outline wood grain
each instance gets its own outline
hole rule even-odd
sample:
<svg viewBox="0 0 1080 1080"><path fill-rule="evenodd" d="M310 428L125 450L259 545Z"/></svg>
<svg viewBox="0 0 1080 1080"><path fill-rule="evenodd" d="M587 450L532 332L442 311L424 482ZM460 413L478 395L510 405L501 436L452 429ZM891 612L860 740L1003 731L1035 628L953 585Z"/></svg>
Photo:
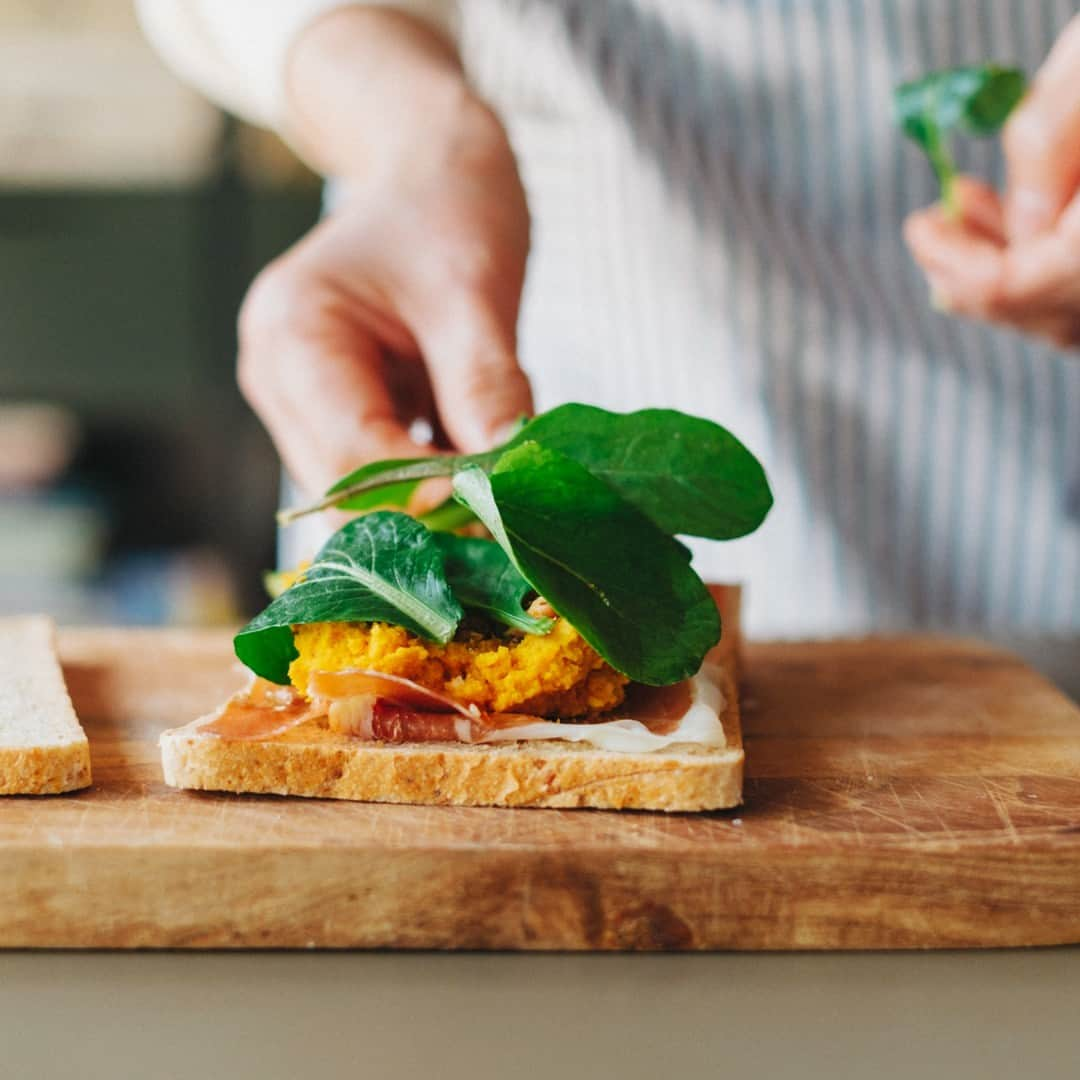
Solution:
<svg viewBox="0 0 1080 1080"><path fill-rule="evenodd" d="M219 703L240 681L225 634L139 631L67 631L60 646L72 696L91 740L95 786L84 794L0 802L0 944L10 946L147 947L396 947L551 949L822 949L1032 945L1080 941L1080 710L1013 657L977 643L919 638L749 646L744 698L747 745L746 805L737 811L700 815L388 806L175 792L161 784L155 736Z"/></svg>

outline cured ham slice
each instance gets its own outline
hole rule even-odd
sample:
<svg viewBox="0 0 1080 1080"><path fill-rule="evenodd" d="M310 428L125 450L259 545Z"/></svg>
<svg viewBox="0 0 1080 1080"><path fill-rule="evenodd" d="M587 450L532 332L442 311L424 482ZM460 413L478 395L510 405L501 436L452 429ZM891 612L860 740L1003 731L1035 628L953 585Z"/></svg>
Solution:
<svg viewBox="0 0 1080 1080"><path fill-rule="evenodd" d="M467 717L475 717L481 715L476 706L466 706L445 695L434 692L409 679L366 669L348 669L336 672L314 672L309 681L308 689L313 700L324 699L331 702L348 698L367 696L416 710L447 713L455 712Z"/></svg>
<svg viewBox="0 0 1080 1080"><path fill-rule="evenodd" d="M474 706L466 706L402 678L366 671L313 674L312 691L327 698L330 723L335 730L360 738L396 744L434 742L484 743L557 740L587 743L601 749L631 752L659 749L685 741L724 746L724 733L719 717L725 704L719 682L719 670L707 662L696 676L675 686L662 688L634 687L621 717L563 722L522 714L483 713Z"/></svg>
<svg viewBox="0 0 1080 1080"><path fill-rule="evenodd" d="M215 735L230 739L249 740L266 738L281 734L325 713L325 707L317 707L305 700L290 687L282 687L257 677L246 690L236 695L206 724L201 727L200 733Z"/></svg>
<svg viewBox="0 0 1080 1080"><path fill-rule="evenodd" d="M309 702L289 687L279 687L257 678L246 692L233 698L201 731L233 739L259 739L280 735L310 720L327 717L332 730L360 739L398 745L406 743L488 743L555 740L581 742L603 750L634 752L659 749L682 742L724 746L724 732L719 717L725 706L719 671L707 662L695 677L669 688L633 688L619 716L592 720L563 722L517 713L486 713L400 677L362 669L313 673L309 684L313 699Z"/></svg>
<svg viewBox="0 0 1080 1080"><path fill-rule="evenodd" d="M516 714L466 713L439 711L419 711L384 700L350 698L331 704L329 712L331 725L336 730L360 737L395 744L419 742L452 742L473 743L487 741L493 733L538 722L538 718Z"/></svg>

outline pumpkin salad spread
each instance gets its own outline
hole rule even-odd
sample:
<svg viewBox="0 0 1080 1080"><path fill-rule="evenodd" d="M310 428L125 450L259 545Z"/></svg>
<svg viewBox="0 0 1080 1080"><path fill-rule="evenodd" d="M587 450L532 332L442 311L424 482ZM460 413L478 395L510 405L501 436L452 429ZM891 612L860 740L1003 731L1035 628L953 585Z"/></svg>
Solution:
<svg viewBox="0 0 1080 1080"><path fill-rule="evenodd" d="M309 697L312 674L362 669L406 679L462 704L493 713L513 712L570 719L605 712L622 704L629 679L606 663L565 618L559 617L545 600L538 598L529 605L528 614L538 619L554 619L550 631L541 636L504 628L502 633L485 619L463 623L454 639L444 645L428 641L394 624L325 622L293 626L293 644L298 656L289 666L289 681L299 694ZM276 576L280 588L298 584L310 564L305 564Z"/></svg>
<svg viewBox="0 0 1080 1080"><path fill-rule="evenodd" d="M566 620L559 617L549 632L539 636L510 631L503 635L465 629L445 645L429 642L397 626L386 624L318 623L295 627L293 641L299 655L289 667L290 682L302 694L308 694L311 673L363 669L407 679L429 690L485 712L573 718L611 710L622 703L628 678L608 665Z"/></svg>

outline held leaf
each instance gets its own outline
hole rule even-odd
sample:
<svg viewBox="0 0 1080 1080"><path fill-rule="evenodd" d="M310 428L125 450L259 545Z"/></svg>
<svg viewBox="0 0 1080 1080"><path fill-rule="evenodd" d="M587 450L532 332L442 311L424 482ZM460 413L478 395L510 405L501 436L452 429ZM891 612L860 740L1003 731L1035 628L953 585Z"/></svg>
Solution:
<svg viewBox="0 0 1080 1080"><path fill-rule="evenodd" d="M456 469L473 462L490 466L498 456L498 450L484 454L461 456L430 456L411 459L389 459L364 465L337 481L319 502L297 509L284 511L278 514L279 524L288 524L306 515L334 507L349 510L363 511L389 504L404 506L419 482L427 478L451 476Z"/></svg>
<svg viewBox="0 0 1080 1080"><path fill-rule="evenodd" d="M442 553L432 533L407 515L390 511L377 511L350 521L327 542L301 580L285 591L235 636L234 645L238 658L257 675L279 684L288 683L288 666L296 656L291 629L292 625L320 622L389 622L422 637L445 644L454 635L463 613L446 580Z"/></svg>
<svg viewBox="0 0 1080 1080"><path fill-rule="evenodd" d="M751 452L724 428L710 421L672 410L649 409L623 415L590 406L571 403L553 409L532 419L501 448L480 454L393 460L368 464L341 479L316 505L281 515L282 522L332 506L360 510L407 498L416 482L432 476L449 476L473 464L489 473L502 453L528 441L562 453L587 468L668 533L693 535L722 540L743 536L760 526L772 504L772 495L763 468ZM437 528L447 527L437 515L428 523Z"/></svg>
<svg viewBox="0 0 1080 1080"><path fill-rule="evenodd" d="M479 538L458 536L451 533L437 533L435 539L443 555L446 577L455 596L464 607L480 611L510 627L532 634L549 633L555 622L551 619L532 616L523 607L525 596L534 591L496 542Z"/></svg>
<svg viewBox="0 0 1080 1080"><path fill-rule="evenodd" d="M763 522L773 502L765 472L751 451L719 424L674 410L649 409L623 414L572 402L538 415L508 444L508 448L530 441L568 456L611 487L666 532L722 540L740 537L755 530Z"/></svg>
<svg viewBox="0 0 1080 1080"><path fill-rule="evenodd" d="M612 666L638 682L666 686L696 673L707 651L719 640L720 626L716 606L679 545L611 487L568 456L528 441L502 455L489 476L478 466L468 466L454 476L454 493L481 519L527 581L553 605Z"/></svg>
<svg viewBox="0 0 1080 1080"><path fill-rule="evenodd" d="M335 483L318 504L278 514L279 524L287 524L305 515L333 507L361 511L389 505L404 507L420 480L435 477L448 477L467 464L474 463L490 469L503 450L497 449L479 454L450 456L442 455L378 461L361 466ZM512 426L511 442L530 420L527 416L520 416ZM436 517L436 523L426 522L433 529L450 529L459 526L442 524ZM434 516L433 511L424 517Z"/></svg>
<svg viewBox="0 0 1080 1080"><path fill-rule="evenodd" d="M1027 81L1023 71L991 64L983 64L940 71L901 85L894 91L894 108L896 121L903 131L926 152L942 186L945 205L952 212L956 212L953 184L956 176L956 166L948 146L947 137L953 131L979 136L989 136L999 131L1026 91Z"/></svg>

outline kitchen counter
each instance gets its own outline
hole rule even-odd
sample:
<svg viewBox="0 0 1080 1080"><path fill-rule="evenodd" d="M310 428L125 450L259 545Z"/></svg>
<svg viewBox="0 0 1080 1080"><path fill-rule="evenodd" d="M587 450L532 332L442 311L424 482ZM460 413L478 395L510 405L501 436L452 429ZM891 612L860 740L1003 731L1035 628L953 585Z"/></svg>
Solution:
<svg viewBox="0 0 1080 1080"><path fill-rule="evenodd" d="M910 1077L988 1078L1021 1076L1044 1080L1075 1076L1080 1053L1076 1010L1080 993L1080 948L923 954L507 955L401 953L303 954L184 954L0 953L0 1074L13 1080L204 1077L369 1077L373 1080L543 1077L637 1080L731 1076L893 1080Z"/></svg>

